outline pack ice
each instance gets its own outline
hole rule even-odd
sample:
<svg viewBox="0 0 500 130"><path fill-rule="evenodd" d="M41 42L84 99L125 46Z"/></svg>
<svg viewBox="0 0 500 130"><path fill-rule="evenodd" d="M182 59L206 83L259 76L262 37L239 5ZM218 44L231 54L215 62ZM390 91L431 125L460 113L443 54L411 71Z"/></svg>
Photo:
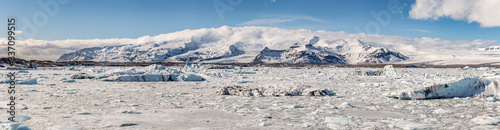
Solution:
<svg viewBox="0 0 500 130"><path fill-rule="evenodd" d="M332 90L328 89L315 89L310 87L312 86L302 85L279 84L274 84L276 85L269 85L260 87L254 86L237 86L239 85L229 86L223 87L218 89L216 93L219 95L226 95L249 96L334 96L335 94Z"/></svg>

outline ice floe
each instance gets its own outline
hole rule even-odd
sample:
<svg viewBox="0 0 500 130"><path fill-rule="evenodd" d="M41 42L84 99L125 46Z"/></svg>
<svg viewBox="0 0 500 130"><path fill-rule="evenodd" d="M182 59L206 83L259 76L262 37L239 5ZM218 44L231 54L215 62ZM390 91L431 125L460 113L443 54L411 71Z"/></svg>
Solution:
<svg viewBox="0 0 500 130"><path fill-rule="evenodd" d="M428 124L422 123L406 120L398 120L394 122L394 126L401 128L410 130L423 129L435 129L441 126L437 125L438 124Z"/></svg>
<svg viewBox="0 0 500 130"><path fill-rule="evenodd" d="M15 80L15 83L18 84L27 84L25 85L37 84L38 82L37 83L37 78L31 78L33 79L21 80ZM6 81L1 82L3 83L9 83L12 81L10 80L6 80Z"/></svg>
<svg viewBox="0 0 500 130"><path fill-rule="evenodd" d="M112 81L133 82L157 82L180 81L202 81L206 80L203 77L191 72L187 72L177 71L170 68L168 68L164 66L154 64L146 67L139 68L123 69L125 70L118 69L110 72L101 76L103 81Z"/></svg>
<svg viewBox="0 0 500 130"><path fill-rule="evenodd" d="M384 95L387 97L406 100L415 99L429 99L446 98L461 97L465 97L477 95L482 93L485 91L486 85L485 81L478 78L465 78L458 81L450 83L442 84L437 84L426 87L420 88L412 88L404 90L387 93Z"/></svg>
<svg viewBox="0 0 500 130"><path fill-rule="evenodd" d="M19 122L7 123L0 123L0 129L3 130L32 130L29 127L23 124L24 123L24 119L20 120Z"/></svg>
<svg viewBox="0 0 500 130"><path fill-rule="evenodd" d="M376 71L360 70L356 70L353 74L353 75L358 76L397 76L397 74L395 70L392 65L386 65L385 67L380 70Z"/></svg>
<svg viewBox="0 0 500 130"><path fill-rule="evenodd" d="M352 127L356 127L358 124L352 120L348 118L342 117L326 117L324 121L325 124L326 122L327 127L331 128L332 129L352 129Z"/></svg>
<svg viewBox="0 0 500 130"><path fill-rule="evenodd" d="M261 87L251 86L237 86L239 85L229 86L223 87L218 89L216 93L219 95L227 95L248 96L334 96L335 94L332 90L328 89L315 89L310 87L312 86L302 85L291 85L281 84L277 84L275 85L270 85Z"/></svg>

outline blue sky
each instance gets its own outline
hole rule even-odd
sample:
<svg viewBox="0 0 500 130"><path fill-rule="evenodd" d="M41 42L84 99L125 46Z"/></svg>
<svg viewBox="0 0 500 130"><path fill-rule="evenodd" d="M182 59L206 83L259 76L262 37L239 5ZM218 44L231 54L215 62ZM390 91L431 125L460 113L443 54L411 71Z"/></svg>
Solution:
<svg viewBox="0 0 500 130"><path fill-rule="evenodd" d="M19 22L18 27L27 26L24 19L34 23L33 16L47 15L46 23L37 22L39 26L35 25L37 33L21 30L30 38L44 40L88 39L127 38L135 38L147 35L156 35L188 29L219 27L224 25L233 26L267 26L291 29L302 29L336 31L344 31L348 33L361 33L414 37L429 37L453 40L464 40L487 39L500 41L500 27L496 23L490 24L483 20L458 14L436 14L436 16L427 16L417 13L410 17L410 11L416 0L306 0L201 0L78 0L71 0L66 3L60 3L55 0L39 0L43 2L55 2L59 10L52 16L46 11L34 0L1 0L0 5L0 17L6 19L13 16L17 18ZM0 29L5 30L8 22L4 20ZM7 37L6 31L0 31L0 38ZM390 20L384 15L376 16L372 12L376 14L390 14ZM398 8L394 10L388 8L388 4ZM430 10L423 8L419 8L423 12ZM52 10L55 9L53 5L48 7ZM39 21L45 21L39 17Z"/></svg>

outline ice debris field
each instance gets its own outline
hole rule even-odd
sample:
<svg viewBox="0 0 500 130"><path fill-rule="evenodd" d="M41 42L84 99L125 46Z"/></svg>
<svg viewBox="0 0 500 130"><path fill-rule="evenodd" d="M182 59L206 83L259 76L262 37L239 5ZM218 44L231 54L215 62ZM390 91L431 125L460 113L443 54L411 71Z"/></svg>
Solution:
<svg viewBox="0 0 500 130"><path fill-rule="evenodd" d="M155 65L130 67L85 66L49 67L40 67L36 69L22 68L18 70L8 70L2 68L1 78L4 85L9 82L6 73L16 72L17 85L16 120L23 121L12 123L7 120L8 113L1 114L0 129L156 129L329 129L500 129L500 69L484 67L478 68L394 68L390 65L383 68L290 67L238 67L227 65L208 65L188 64L184 67ZM1 89L2 103L1 109L6 110L8 100L7 89Z"/></svg>

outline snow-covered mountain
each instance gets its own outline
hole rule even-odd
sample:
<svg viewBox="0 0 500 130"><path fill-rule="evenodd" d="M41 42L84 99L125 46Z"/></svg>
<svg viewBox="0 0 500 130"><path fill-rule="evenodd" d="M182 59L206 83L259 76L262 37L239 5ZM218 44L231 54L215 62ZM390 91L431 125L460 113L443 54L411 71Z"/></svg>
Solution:
<svg viewBox="0 0 500 130"><path fill-rule="evenodd" d="M260 63L280 63L301 64L344 64L346 63L343 57L333 52L329 49L321 47L314 47L313 45L319 41L319 37L313 37L308 43L304 44L296 43L288 49L284 50L272 50L266 47L256 56L253 62Z"/></svg>
<svg viewBox="0 0 500 130"><path fill-rule="evenodd" d="M358 40L357 42L347 43L349 42L341 42L341 44L336 46L338 52L337 53L341 54L345 58L347 62L352 64L367 63L392 63L410 59L406 56L401 53L394 50L382 47L377 47L371 44L362 42L363 41Z"/></svg>
<svg viewBox="0 0 500 130"><path fill-rule="evenodd" d="M236 48L235 45L229 45L225 47L209 48L202 46L198 43L194 42L187 40L189 41L184 41L164 42L159 44L155 44L147 43L144 45L127 45L113 46L95 47L82 49L75 52L65 54L60 57L57 61L98 61L121 62L153 62L176 61L185 61L189 59L191 61L200 61L217 59L227 57L236 56L234 55L244 54L244 52ZM214 51L210 49L217 49Z"/></svg>
<svg viewBox="0 0 500 130"><path fill-rule="evenodd" d="M304 64L355 64L378 63L392 63L409 59L408 57L400 53L386 48L380 47L375 47L371 44L364 43L359 40L356 42L348 42L344 40L335 42L334 44L321 46L313 46L321 39L316 36L309 40L309 42L304 44L296 43L288 49L284 50L272 50L266 47L260 54L255 57L254 62L271 63L281 63Z"/></svg>
<svg viewBox="0 0 500 130"><path fill-rule="evenodd" d="M83 45L89 43L92 47L64 53L57 61L137 62L155 62L184 61L188 60L214 63L215 62L233 62L248 63L253 62L278 63L337 64L405 63L450 64L467 64L494 63L498 62L498 55L492 54L494 52L475 49L494 45L496 41L486 40L462 41L453 41L436 38L413 38L394 36L358 34L348 34L344 32L316 31L302 29L293 30L270 27L257 27L253 26L239 27L223 26L219 28L205 28L194 30L186 30L154 36L145 36L134 39L110 39L51 41L29 41L42 45L53 45L57 44L66 45Z"/></svg>
<svg viewBox="0 0 500 130"><path fill-rule="evenodd" d="M176 61L208 61L232 57L246 53L235 46L237 44L231 44L223 46L213 46L198 42L192 39L186 40L166 41L159 44L151 43L146 43L143 45L124 45L86 48L78 51L62 55L58 61L98 61L121 62L153 62ZM347 42L335 46L335 49L322 46L314 46L321 39L315 36L305 43L295 43L286 50L271 50L266 46L259 54L255 55L252 62L259 63L279 63L302 64L344 64L348 63L352 64L367 63L385 63L401 61L409 58L398 52L392 51L386 48L378 47L374 47L370 44L366 44L359 41L355 44ZM236 43L241 46L245 43Z"/></svg>

